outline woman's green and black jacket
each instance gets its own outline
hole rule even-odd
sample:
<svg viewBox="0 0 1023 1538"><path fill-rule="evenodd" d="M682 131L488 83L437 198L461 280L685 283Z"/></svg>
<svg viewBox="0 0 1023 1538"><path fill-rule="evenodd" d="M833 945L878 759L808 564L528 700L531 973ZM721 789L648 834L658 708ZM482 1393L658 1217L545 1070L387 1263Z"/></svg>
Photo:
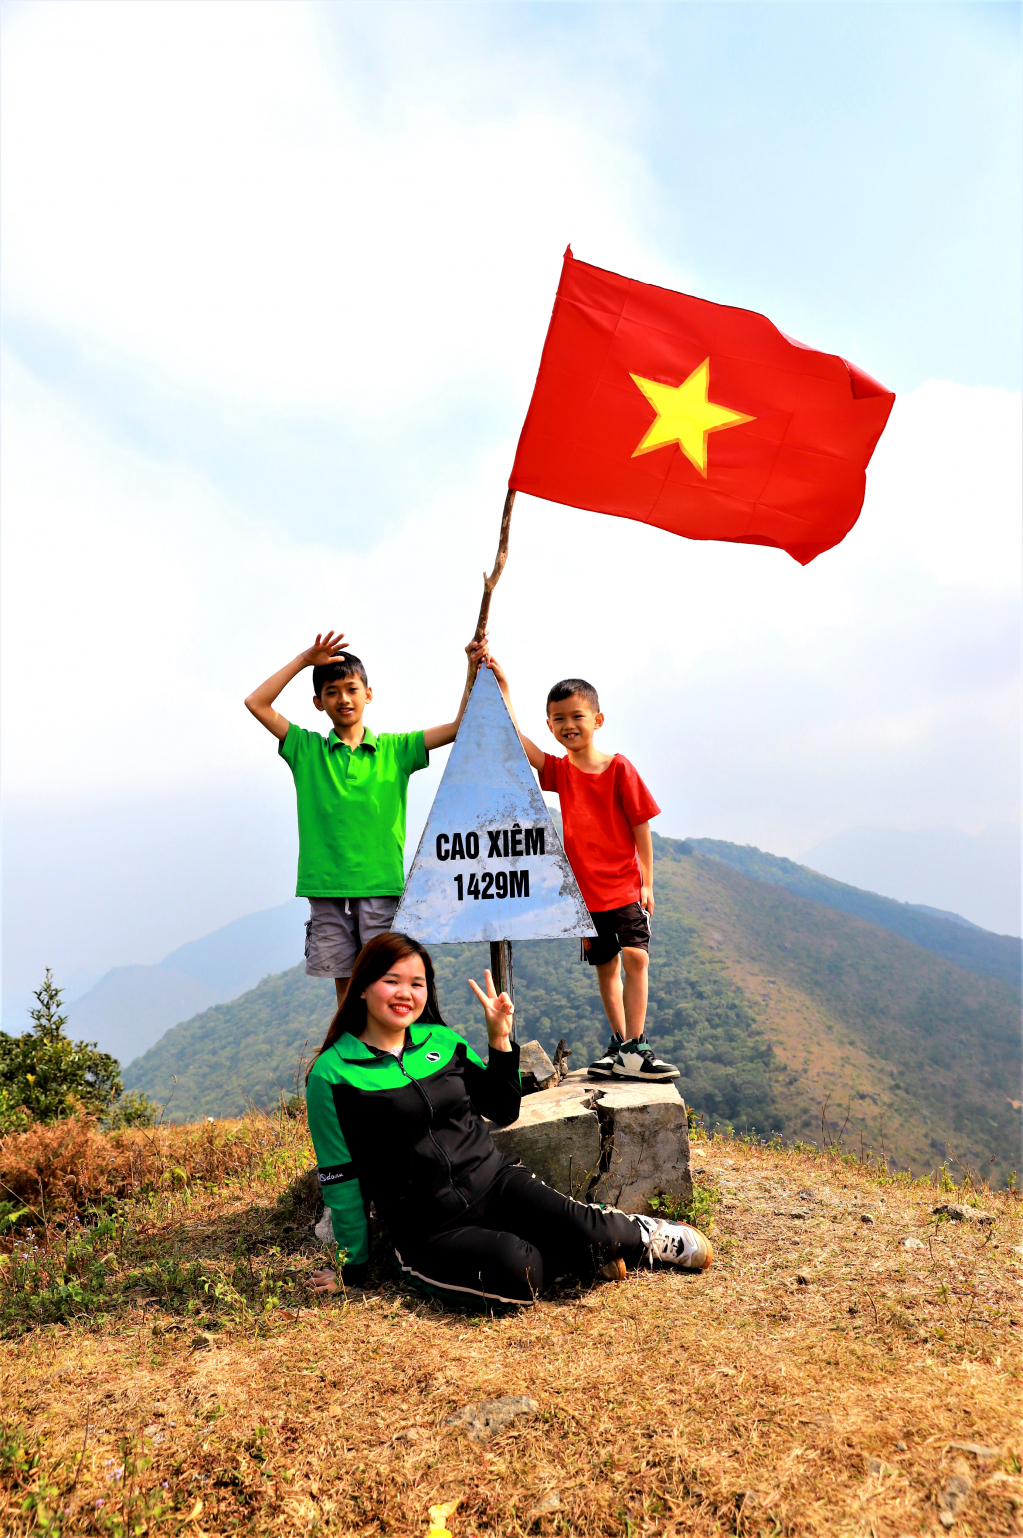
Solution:
<svg viewBox="0 0 1023 1538"><path fill-rule="evenodd" d="M402 1058L375 1049L346 1033L316 1058L307 1083L307 1109L324 1202L331 1210L335 1241L347 1254L347 1266L362 1266L368 1259L367 1206L370 1200L398 1243L412 1244L452 1224L484 1195L509 1160L499 1153L482 1118L504 1127L516 1119L520 1107L519 1049L491 1052L486 1066L464 1039L442 1024L410 1026Z"/></svg>

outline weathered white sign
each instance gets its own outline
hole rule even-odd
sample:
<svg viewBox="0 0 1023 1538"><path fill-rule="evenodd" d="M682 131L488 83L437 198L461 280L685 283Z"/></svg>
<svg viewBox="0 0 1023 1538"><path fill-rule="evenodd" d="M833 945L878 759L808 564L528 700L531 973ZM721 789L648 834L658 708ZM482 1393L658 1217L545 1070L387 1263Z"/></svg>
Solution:
<svg viewBox="0 0 1023 1538"><path fill-rule="evenodd" d="M439 943L594 936L595 931L566 856L494 676L485 666L478 674L391 928L424 942Z"/></svg>

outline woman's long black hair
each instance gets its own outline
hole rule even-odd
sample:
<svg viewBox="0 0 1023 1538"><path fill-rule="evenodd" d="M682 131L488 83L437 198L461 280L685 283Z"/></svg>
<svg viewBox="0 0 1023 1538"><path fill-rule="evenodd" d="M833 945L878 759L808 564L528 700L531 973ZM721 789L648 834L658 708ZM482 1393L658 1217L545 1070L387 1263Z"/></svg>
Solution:
<svg viewBox="0 0 1023 1538"><path fill-rule="evenodd" d="M358 1038L367 1026L367 1006L362 994L370 986L384 976L399 961L415 956L422 960L427 984L427 1000L419 1021L428 1024L443 1024L438 1004L434 971L430 955L420 943L403 934L387 932L369 941L359 954L342 1000L333 1018L323 1042L310 1064L309 1072L318 1057L346 1032Z"/></svg>

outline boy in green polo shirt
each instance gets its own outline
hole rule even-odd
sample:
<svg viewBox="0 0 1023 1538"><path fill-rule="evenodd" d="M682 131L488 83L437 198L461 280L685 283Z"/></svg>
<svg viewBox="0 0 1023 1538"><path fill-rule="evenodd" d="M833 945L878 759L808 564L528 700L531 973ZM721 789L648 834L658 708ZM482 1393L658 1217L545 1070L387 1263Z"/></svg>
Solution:
<svg viewBox="0 0 1023 1538"><path fill-rule="evenodd" d="M329 631L258 687L245 701L247 708L279 741L279 752L291 769L295 783L299 829L298 895L310 900L310 918L306 926L306 974L334 978L339 1005L359 950L374 936L389 930L403 888L407 789L410 774L427 767L430 750L453 742L467 702L468 678L487 648L487 638L466 648L471 667L454 721L413 733L374 735L363 723L364 708L374 698L363 663L347 650L343 635ZM313 668L314 707L328 716L333 726L327 738L288 722L272 705L284 687L309 665Z"/></svg>

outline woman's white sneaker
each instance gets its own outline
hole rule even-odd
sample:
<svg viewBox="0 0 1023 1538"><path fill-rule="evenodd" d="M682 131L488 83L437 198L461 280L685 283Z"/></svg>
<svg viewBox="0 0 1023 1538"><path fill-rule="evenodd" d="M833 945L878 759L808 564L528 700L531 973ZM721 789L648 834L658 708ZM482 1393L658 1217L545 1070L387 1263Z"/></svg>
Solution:
<svg viewBox="0 0 1023 1538"><path fill-rule="evenodd" d="M652 1266L655 1262L693 1271L704 1271L713 1264L713 1249L708 1238L691 1226L664 1219L656 1219L643 1215L635 1215L634 1219L643 1231L646 1261Z"/></svg>

